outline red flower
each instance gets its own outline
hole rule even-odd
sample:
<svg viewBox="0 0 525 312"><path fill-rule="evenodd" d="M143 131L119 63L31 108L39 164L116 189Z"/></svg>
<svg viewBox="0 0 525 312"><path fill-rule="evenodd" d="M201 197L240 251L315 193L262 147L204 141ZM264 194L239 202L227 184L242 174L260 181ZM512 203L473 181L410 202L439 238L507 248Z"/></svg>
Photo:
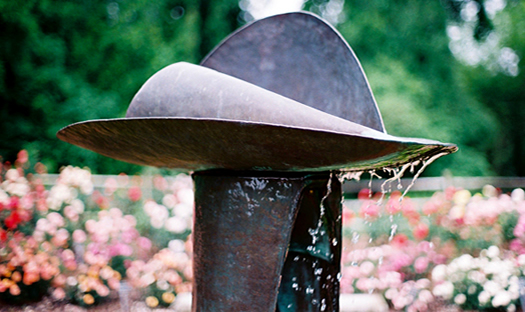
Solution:
<svg viewBox="0 0 525 312"><path fill-rule="evenodd" d="M424 223L419 223L418 225L414 227L413 232L414 237L418 240L422 240L426 238L428 236L429 232L429 226Z"/></svg>
<svg viewBox="0 0 525 312"><path fill-rule="evenodd" d="M0 230L0 240L1 242L5 242L7 239L7 231L5 231L1 229Z"/></svg>
<svg viewBox="0 0 525 312"><path fill-rule="evenodd" d="M130 200L135 202L141 199L142 193L140 188L136 186L133 186L129 188L128 195L130 199Z"/></svg>
<svg viewBox="0 0 525 312"><path fill-rule="evenodd" d="M398 234L394 236L391 241L391 244L396 246L403 247L407 246L409 240L407 236L404 234Z"/></svg>
<svg viewBox="0 0 525 312"><path fill-rule="evenodd" d="M356 197L360 200L368 200L372 197L372 193L370 189L368 189L364 188L366 189L361 189Z"/></svg>
<svg viewBox="0 0 525 312"><path fill-rule="evenodd" d="M13 211L4 221L5 226L9 229L15 229L21 221L21 219L18 213L19 212Z"/></svg>
<svg viewBox="0 0 525 312"><path fill-rule="evenodd" d="M14 210L18 208L19 207L19 203L20 201L18 197L16 196L14 196L10 198L9 209Z"/></svg>

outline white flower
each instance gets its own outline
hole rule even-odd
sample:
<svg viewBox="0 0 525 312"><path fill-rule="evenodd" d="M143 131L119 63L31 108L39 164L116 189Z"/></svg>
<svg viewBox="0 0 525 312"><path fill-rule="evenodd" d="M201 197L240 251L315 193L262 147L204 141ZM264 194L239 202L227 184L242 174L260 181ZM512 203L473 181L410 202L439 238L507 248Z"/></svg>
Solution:
<svg viewBox="0 0 525 312"><path fill-rule="evenodd" d="M175 239L177 240L171 240L168 244L168 248L172 251L176 253L180 252L184 252L185 248L185 242L179 239Z"/></svg>
<svg viewBox="0 0 525 312"><path fill-rule="evenodd" d="M502 290L501 286L497 283L491 280L488 280L483 286L484 291L486 291L490 296L494 296L499 292Z"/></svg>
<svg viewBox="0 0 525 312"><path fill-rule="evenodd" d="M467 298L465 294L461 293L457 295L454 298L454 303L458 304L456 305L461 305L465 303Z"/></svg>
<svg viewBox="0 0 525 312"><path fill-rule="evenodd" d="M177 203L177 198L172 194L168 194L164 196L162 200L162 204L169 208L174 208Z"/></svg>
<svg viewBox="0 0 525 312"><path fill-rule="evenodd" d="M451 299L454 291L454 286L451 282L447 281L444 282L439 284L435 286L433 290L433 294L438 297L442 297L446 300L447 300Z"/></svg>
<svg viewBox="0 0 525 312"><path fill-rule="evenodd" d="M418 295L418 299L425 303L429 303L433 301L434 299L434 298L431 292L427 289L424 289L420 291Z"/></svg>
<svg viewBox="0 0 525 312"><path fill-rule="evenodd" d="M153 218L153 216L150 220L150 224L155 228L159 229L163 227L164 223L164 219L160 218Z"/></svg>
<svg viewBox="0 0 525 312"><path fill-rule="evenodd" d="M18 170L14 169L10 169L6 172L5 177L6 179L13 182L17 180L20 176Z"/></svg>
<svg viewBox="0 0 525 312"><path fill-rule="evenodd" d="M182 233L188 228L187 224L184 219L177 217L172 217L168 219L167 219L165 223L165 227L169 232L176 233Z"/></svg>
<svg viewBox="0 0 525 312"><path fill-rule="evenodd" d="M173 211L174 214L180 217L184 218L188 218L192 216L193 212L193 206L188 204L182 203L174 206Z"/></svg>
<svg viewBox="0 0 525 312"><path fill-rule="evenodd" d="M471 271L470 271L467 276L470 280L479 284L483 284L486 280L486 278L485 274L479 271L475 270Z"/></svg>
<svg viewBox="0 0 525 312"><path fill-rule="evenodd" d="M435 266L432 272L432 281L437 282L444 281L446 277L447 273L447 269L446 265L442 264Z"/></svg>
<svg viewBox="0 0 525 312"><path fill-rule="evenodd" d="M487 249L487 255L488 257L493 259L498 257L500 253L500 251L498 247L493 245Z"/></svg>
<svg viewBox="0 0 525 312"><path fill-rule="evenodd" d="M525 254L522 254L518 256L517 260L519 265L523 267L525 266Z"/></svg>
<svg viewBox="0 0 525 312"><path fill-rule="evenodd" d="M485 291L481 291L478 296L478 301L483 305L487 304L490 300L491 298L491 294L489 292Z"/></svg>
<svg viewBox="0 0 525 312"><path fill-rule="evenodd" d="M178 191L177 190L177 194L176 194L179 201L180 202L186 204L190 206L193 206L194 200L194 194L193 190L188 188L185 188Z"/></svg>
<svg viewBox="0 0 525 312"><path fill-rule="evenodd" d="M10 200L9 197L6 192L4 192L1 188L0 191L0 204L6 205L9 204Z"/></svg>
<svg viewBox="0 0 525 312"><path fill-rule="evenodd" d="M501 290L503 291L499 291L493 298L491 302L493 307L505 307L509 305L511 301L511 297L509 293L505 291Z"/></svg>
<svg viewBox="0 0 525 312"><path fill-rule="evenodd" d="M368 258L373 261L377 261L379 259L384 256L383 249L379 247L373 247L368 249Z"/></svg>
<svg viewBox="0 0 525 312"><path fill-rule="evenodd" d="M519 188L516 189L515 189L511 192L511 196L512 200L517 202L520 201L524 201L525 199L525 192L523 189Z"/></svg>
<svg viewBox="0 0 525 312"><path fill-rule="evenodd" d="M70 276L66 278L66 284L70 286L73 286L77 285L77 281L75 277L74 276Z"/></svg>
<svg viewBox="0 0 525 312"><path fill-rule="evenodd" d="M463 254L463 255L458 258L457 258L455 262L457 263L458 267L460 270L465 272L473 268L474 261L472 256L468 254Z"/></svg>

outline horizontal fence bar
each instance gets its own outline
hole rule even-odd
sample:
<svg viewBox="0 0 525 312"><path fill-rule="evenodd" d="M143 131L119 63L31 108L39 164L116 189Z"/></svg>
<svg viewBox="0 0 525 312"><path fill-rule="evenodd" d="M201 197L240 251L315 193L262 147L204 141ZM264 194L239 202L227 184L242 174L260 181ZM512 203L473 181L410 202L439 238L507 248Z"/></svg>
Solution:
<svg viewBox="0 0 525 312"><path fill-rule="evenodd" d="M439 177L420 177L415 181L413 186L410 188L410 192L434 191L442 191L451 186L458 188L473 190L477 190L482 188L486 185L491 185L498 188L504 189L525 188L525 177ZM363 180L359 181L351 180L353 181L346 181L343 186L343 191L345 194L358 193L361 189L370 188L370 181ZM373 192L378 192L383 191L381 186L385 180L377 180L372 181L371 188ZM401 190L405 190L412 182L412 178L405 178L400 180ZM398 181L396 180L383 187L385 192L397 189L398 185Z"/></svg>
<svg viewBox="0 0 525 312"><path fill-rule="evenodd" d="M428 191L432 192L445 190L449 186L471 190L477 190L482 188L486 185L491 185L498 188L504 189L525 188L525 177L420 177L415 181L413 186L410 188L410 192L421 192ZM359 192L360 190L370 188L370 180L365 180L357 181L351 180L343 183L343 193L348 194L354 194ZM393 181L382 188L381 186L385 180L374 179L371 184L371 188L373 192L388 191L396 190L398 187L398 181ZM117 175L92 175L94 187L99 188L104 187L105 181L109 178L119 179L121 177ZM49 186L54 185L59 175L57 174L45 174L36 176L41 179L43 184ZM412 178L404 178L400 180L401 190L405 190L412 182ZM144 176L141 176L143 183L142 187L152 187L151 176ZM165 177L169 184L176 178L172 177Z"/></svg>

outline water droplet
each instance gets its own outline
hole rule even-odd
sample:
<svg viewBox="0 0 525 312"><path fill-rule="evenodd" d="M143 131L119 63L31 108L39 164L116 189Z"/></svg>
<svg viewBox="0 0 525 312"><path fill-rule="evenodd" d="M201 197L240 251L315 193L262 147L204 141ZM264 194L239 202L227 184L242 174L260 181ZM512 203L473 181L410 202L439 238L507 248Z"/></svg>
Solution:
<svg viewBox="0 0 525 312"><path fill-rule="evenodd" d="M322 299L320 309L320 311L325 311L327 306L326 305L326 299Z"/></svg>
<svg viewBox="0 0 525 312"><path fill-rule="evenodd" d="M397 227L397 224L392 224L391 226L391 230L389 238L389 241L393 241L392 240L396 233L398 225Z"/></svg>
<svg viewBox="0 0 525 312"><path fill-rule="evenodd" d="M308 286L305 291L306 294L313 294L314 292L314 288L313 288L309 286Z"/></svg>
<svg viewBox="0 0 525 312"><path fill-rule="evenodd" d="M353 232L352 237L352 243L356 244L358 242L360 235L359 233L355 232Z"/></svg>
<svg viewBox="0 0 525 312"><path fill-rule="evenodd" d="M297 291L299 288L299 287L298 283L293 283L292 286L293 289Z"/></svg>
<svg viewBox="0 0 525 312"><path fill-rule="evenodd" d="M436 160L442 156L447 155L447 153L439 153L423 161L423 165L422 166L417 172L414 176L411 182L407 187L403 193L401 197L401 200L405 196L412 187L414 184L416 180L422 173L426 167ZM411 164L413 164L411 171L413 173L413 169L416 164L419 164L419 161L417 161Z"/></svg>
<svg viewBox="0 0 525 312"><path fill-rule="evenodd" d="M336 238L333 238L332 240L332 244L333 246L337 246L338 242Z"/></svg>

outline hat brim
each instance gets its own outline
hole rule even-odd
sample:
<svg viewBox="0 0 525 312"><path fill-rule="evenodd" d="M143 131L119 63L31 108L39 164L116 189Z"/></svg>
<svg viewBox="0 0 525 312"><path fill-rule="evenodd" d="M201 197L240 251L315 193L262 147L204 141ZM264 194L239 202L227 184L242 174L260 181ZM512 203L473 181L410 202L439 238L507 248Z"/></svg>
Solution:
<svg viewBox="0 0 525 312"><path fill-rule="evenodd" d="M194 171L214 169L313 172L335 170L356 171L399 166L404 164L427 159L438 154L448 154L457 151L456 145L423 139L401 138L373 131L369 133L356 135L323 130L287 126L253 122L200 118L154 117L156 118L129 118L85 121L70 125L57 132L58 139L96 152L102 155L134 164L170 168L176 168Z"/></svg>

